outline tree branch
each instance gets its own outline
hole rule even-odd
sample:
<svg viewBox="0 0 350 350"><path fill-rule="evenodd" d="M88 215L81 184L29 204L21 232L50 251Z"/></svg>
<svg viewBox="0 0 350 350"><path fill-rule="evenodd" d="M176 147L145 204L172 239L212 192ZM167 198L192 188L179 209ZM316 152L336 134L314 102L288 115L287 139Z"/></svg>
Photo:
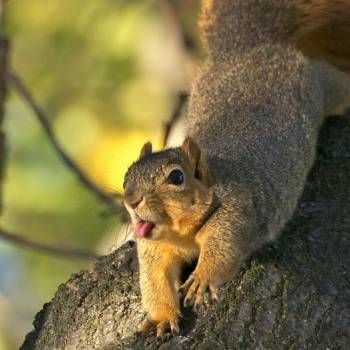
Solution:
<svg viewBox="0 0 350 350"><path fill-rule="evenodd" d="M37 104L29 90L18 76L13 72L6 72L6 80L18 94L24 100L34 113L48 138L49 141L67 167L71 169L81 183L99 199L115 212L120 212L120 206L116 204L115 199L121 197L120 193L109 194L105 192L90 180L87 176L64 150L57 140L55 133L46 115L41 107Z"/></svg>
<svg viewBox="0 0 350 350"><path fill-rule="evenodd" d="M60 257L72 259L81 259L92 260L97 259L98 255L92 252L85 251L80 249L69 247L57 247L29 240L19 235L11 233L3 229L0 229L0 239L13 243L18 246L24 248L48 254L53 255Z"/></svg>
<svg viewBox="0 0 350 350"><path fill-rule="evenodd" d="M7 154L6 149L6 137L5 132L3 127L5 114L4 111L5 110L4 106L7 92L7 88L5 78L7 63L8 54L9 46L7 39L3 37L0 37L0 213L2 210L2 191L3 181L5 176L6 166L6 158ZM0 9L0 15L2 15L1 8ZM0 23L1 25L1 18Z"/></svg>
<svg viewBox="0 0 350 350"><path fill-rule="evenodd" d="M165 147L168 141L169 135L171 131L171 130L176 122L180 118L181 114L181 112L188 99L188 94L185 92L179 92L177 96L177 100L171 115L169 119L165 122L164 126L163 143L163 147Z"/></svg>

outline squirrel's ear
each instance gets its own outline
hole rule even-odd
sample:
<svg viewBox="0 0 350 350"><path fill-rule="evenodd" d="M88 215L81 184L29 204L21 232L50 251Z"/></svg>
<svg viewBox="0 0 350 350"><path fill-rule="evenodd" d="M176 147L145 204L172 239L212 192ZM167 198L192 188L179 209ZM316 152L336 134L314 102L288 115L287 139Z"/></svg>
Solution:
<svg viewBox="0 0 350 350"><path fill-rule="evenodd" d="M186 137L186 138L180 148L184 152L187 157L194 172L194 176L200 180L209 187L213 184L213 177L211 173L208 165L205 158L202 153L199 147L194 140L190 137Z"/></svg>
<svg viewBox="0 0 350 350"><path fill-rule="evenodd" d="M201 152L198 146L195 142L191 137L186 137L182 145L181 144L181 149L185 154L188 158L192 167L195 168L197 163L201 156Z"/></svg>
<svg viewBox="0 0 350 350"><path fill-rule="evenodd" d="M152 152L152 143L150 142L146 142L148 143L145 143L141 149L140 153L139 158L140 159L147 155L147 154L151 154Z"/></svg>

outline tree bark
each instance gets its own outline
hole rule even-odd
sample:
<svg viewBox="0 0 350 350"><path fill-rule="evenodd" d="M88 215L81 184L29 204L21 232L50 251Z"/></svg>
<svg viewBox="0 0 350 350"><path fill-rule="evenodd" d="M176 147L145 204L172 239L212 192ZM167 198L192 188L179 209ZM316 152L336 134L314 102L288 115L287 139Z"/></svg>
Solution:
<svg viewBox="0 0 350 350"><path fill-rule="evenodd" d="M350 123L346 118L334 118L329 120L322 130L316 163L308 179L303 196L293 218L287 226L279 239L253 256L234 280L220 289L220 302L215 305L206 305L197 313L185 309L182 324L182 335L163 339L156 339L153 333L144 339L135 335L135 331L144 317L141 307L138 283L138 267L133 243L128 243L110 255L99 259L90 271L83 271L73 275L69 281L59 287L52 301L45 305L35 318L33 331L27 335L22 349L211 349L350 349Z"/></svg>

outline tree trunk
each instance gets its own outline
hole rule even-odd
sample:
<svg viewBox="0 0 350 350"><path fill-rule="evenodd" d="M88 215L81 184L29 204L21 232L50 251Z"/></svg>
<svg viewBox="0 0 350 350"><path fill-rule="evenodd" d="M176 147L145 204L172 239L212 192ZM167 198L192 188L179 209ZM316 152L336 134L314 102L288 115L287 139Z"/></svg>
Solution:
<svg viewBox="0 0 350 350"><path fill-rule="evenodd" d="M133 243L128 243L112 254L99 259L91 270L77 273L66 283L60 286L54 298L37 315L34 322L35 329L27 336L21 349L157 349L350 349L350 127L350 123L344 118L335 118L329 120L322 130L316 163L310 175L302 198L293 218L277 241L255 254L242 270L237 278L220 289L220 302L215 305L207 305L196 314L189 310L184 310L181 336L157 339L153 334L144 339L133 334L144 317L141 307L138 283L138 267Z"/></svg>

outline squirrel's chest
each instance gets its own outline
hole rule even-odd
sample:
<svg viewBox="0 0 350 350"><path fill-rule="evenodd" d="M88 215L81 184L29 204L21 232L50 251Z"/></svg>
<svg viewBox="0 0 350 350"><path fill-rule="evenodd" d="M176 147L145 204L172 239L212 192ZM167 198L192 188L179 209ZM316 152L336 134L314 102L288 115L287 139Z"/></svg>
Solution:
<svg viewBox="0 0 350 350"><path fill-rule="evenodd" d="M184 260L189 263L198 258L200 250L199 245L194 241L190 241L192 242L177 242L179 243L175 245L171 248L173 249L175 254L182 258Z"/></svg>
<svg viewBox="0 0 350 350"><path fill-rule="evenodd" d="M163 258L168 257L172 259L176 258L188 263L191 263L198 258L200 252L200 248L198 244L193 240L187 239L180 237L169 239L160 241L146 240L139 241L137 245L138 249L139 257L145 257L162 256Z"/></svg>

